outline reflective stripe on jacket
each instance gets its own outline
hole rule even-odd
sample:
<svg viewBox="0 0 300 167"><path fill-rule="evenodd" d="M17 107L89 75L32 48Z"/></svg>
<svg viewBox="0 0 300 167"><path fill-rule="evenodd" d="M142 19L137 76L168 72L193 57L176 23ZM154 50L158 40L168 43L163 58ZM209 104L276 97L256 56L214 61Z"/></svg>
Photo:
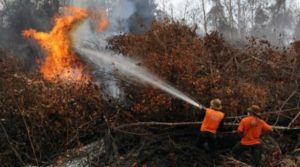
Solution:
<svg viewBox="0 0 300 167"><path fill-rule="evenodd" d="M200 130L202 132L210 132L214 134L216 134L216 132L219 126L221 121L222 121L224 117L224 113L208 108L207 108L205 112L206 112Z"/></svg>

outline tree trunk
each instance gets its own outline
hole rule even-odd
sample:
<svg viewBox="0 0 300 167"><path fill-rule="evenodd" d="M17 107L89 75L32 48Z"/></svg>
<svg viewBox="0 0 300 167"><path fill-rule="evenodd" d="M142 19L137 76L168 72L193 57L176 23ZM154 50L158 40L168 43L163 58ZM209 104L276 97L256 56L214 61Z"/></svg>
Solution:
<svg viewBox="0 0 300 167"><path fill-rule="evenodd" d="M229 0L228 8L229 10L230 24L230 40L232 37L234 26L233 20L234 22L233 17L232 6L232 2L233 1Z"/></svg>
<svg viewBox="0 0 300 167"><path fill-rule="evenodd" d="M281 9L285 10L286 8L286 0L277 0L276 2L277 12Z"/></svg>
<svg viewBox="0 0 300 167"><path fill-rule="evenodd" d="M183 19L186 20L188 19L186 19L187 11L187 10L189 6L189 0L186 0L185 6L184 9L184 14Z"/></svg>
<svg viewBox="0 0 300 167"><path fill-rule="evenodd" d="M163 12L166 12L166 1L164 0L162 0L163 10Z"/></svg>
<svg viewBox="0 0 300 167"><path fill-rule="evenodd" d="M250 1L251 9L251 28L253 28L255 24L254 21L255 21L254 18L254 11L255 13L254 5L256 2L257 1L254 0Z"/></svg>
<svg viewBox="0 0 300 167"><path fill-rule="evenodd" d="M207 31L207 22L205 9L205 5L204 0L202 0L202 5L203 15L203 19L204 23L203 24L205 32L206 35Z"/></svg>
<svg viewBox="0 0 300 167"><path fill-rule="evenodd" d="M1 0L1 5L2 3L3 8L7 8L7 0Z"/></svg>
<svg viewBox="0 0 300 167"><path fill-rule="evenodd" d="M239 0L237 1L238 9L238 20L237 18L238 24L238 34L240 39L241 37L241 1Z"/></svg>

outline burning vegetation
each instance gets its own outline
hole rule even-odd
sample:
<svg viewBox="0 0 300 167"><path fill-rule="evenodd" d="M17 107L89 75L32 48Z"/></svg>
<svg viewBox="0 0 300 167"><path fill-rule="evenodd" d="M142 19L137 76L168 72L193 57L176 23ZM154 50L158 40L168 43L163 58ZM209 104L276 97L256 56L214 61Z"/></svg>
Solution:
<svg viewBox="0 0 300 167"><path fill-rule="evenodd" d="M64 86L44 81L41 75L35 72L30 74L22 72L22 63L16 61L16 59L1 51L0 65L1 69L0 91L1 121L1 151L0 162L5 166L24 166L29 163L42 165L42 162L51 162L53 156L60 154L66 149L81 146L80 140L90 142L97 139L97 136L101 135L101 126L102 115L106 104L101 97L101 93L97 87L93 85L83 85L65 84Z"/></svg>
<svg viewBox="0 0 300 167"><path fill-rule="evenodd" d="M73 45L72 36L72 32L76 30L78 24L79 24L89 17L92 13L85 9L77 7L65 7L62 14L55 16L54 21L54 26L50 33L38 32L33 29L24 30L22 33L25 38L32 38L37 41L40 46L44 51L46 55L45 61L41 64L40 71L44 79L49 81L70 82L75 82L85 83L89 82L91 78L88 73L83 62L79 60L78 56L76 54L72 49ZM109 25L108 19L105 12L101 11L93 17L98 23L96 30L97 32L101 32L105 30Z"/></svg>
<svg viewBox="0 0 300 167"><path fill-rule="evenodd" d="M75 29L77 24L87 18L88 14L87 10L79 8L73 7L65 7L62 16L57 16L54 20L54 26L50 33L38 32L33 29L23 31L23 36L27 38L32 38L38 41L39 45L42 47L45 52L46 56L45 60L40 69L40 71L45 79L49 81L54 81L58 79L66 82L70 81L77 82L87 82L90 78L84 70L84 64L80 61L78 59L72 49L71 32Z"/></svg>
<svg viewBox="0 0 300 167"><path fill-rule="evenodd" d="M115 81L125 94L124 100L113 99L103 95L103 87L97 85L93 73L95 66L84 59L79 59L78 54L73 48L72 33L87 17L97 21L96 31L103 32L110 27L109 15L103 11L94 13L86 9L75 7L65 7L60 15L55 15L53 29L48 33L26 28L22 33L23 37L34 39L43 50L45 58L37 69L30 71L24 70L24 63L8 50L0 49L0 135L0 163L5 166L24 166L31 164L38 166L54 165L61 166L71 162L76 157L82 158L76 160L84 166L214 166L248 166L250 154L246 154L245 163L233 158L230 151L239 138L233 131L239 121L246 113L246 109L253 104L257 104L263 108L262 118L279 130L263 138L264 155L263 162L264 166L299 165L299 155L300 97L298 82L300 74L300 56L297 42L286 48L273 47L268 41L252 38L248 38L248 44L242 47L235 46L226 42L218 32L211 32L201 39L197 34L195 29L175 21L154 21L149 31L141 34L125 34L111 37L108 41L110 49L125 56L142 60L137 65L145 68L194 98L194 100L208 106L211 99L217 97L222 99L225 113L225 129L217 136L219 143L217 149L218 159L214 159L206 152L196 146L197 132L201 123L199 109L156 88L139 84L135 81L121 76L117 70L111 73L116 76ZM97 151L82 153L84 146L95 142Z"/></svg>

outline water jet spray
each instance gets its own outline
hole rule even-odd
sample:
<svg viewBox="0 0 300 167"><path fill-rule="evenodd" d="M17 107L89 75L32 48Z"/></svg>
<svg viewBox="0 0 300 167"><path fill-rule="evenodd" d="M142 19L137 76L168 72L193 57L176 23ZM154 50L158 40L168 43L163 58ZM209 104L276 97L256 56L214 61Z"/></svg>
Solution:
<svg viewBox="0 0 300 167"><path fill-rule="evenodd" d="M123 56L117 56L112 53L114 52L101 50L102 51L94 50L90 49L79 46L75 48L77 52L86 57L91 61L97 65L100 66L104 64L109 64L114 66L120 72L125 75L133 76L134 77L140 81L151 85L164 91L165 92L170 94L196 107L200 108L204 107L177 89L159 78L145 69L139 66L132 60Z"/></svg>

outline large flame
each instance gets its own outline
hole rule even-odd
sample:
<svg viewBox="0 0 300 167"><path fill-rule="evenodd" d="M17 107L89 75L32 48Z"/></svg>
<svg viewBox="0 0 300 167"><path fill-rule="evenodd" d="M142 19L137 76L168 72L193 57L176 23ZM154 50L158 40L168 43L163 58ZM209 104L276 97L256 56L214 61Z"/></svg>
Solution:
<svg viewBox="0 0 300 167"><path fill-rule="evenodd" d="M34 38L39 44L45 52L46 54L45 62L41 65L40 71L45 79L51 81L55 81L58 79L62 81L88 81L90 77L84 72L84 65L80 62L71 48L72 44L71 35L72 30L76 27L76 25L88 17L88 13L85 9L74 7L65 7L63 13L59 16L55 17L54 22L55 24L53 28L50 33L38 32L33 29L23 31L23 36L27 38Z"/></svg>

